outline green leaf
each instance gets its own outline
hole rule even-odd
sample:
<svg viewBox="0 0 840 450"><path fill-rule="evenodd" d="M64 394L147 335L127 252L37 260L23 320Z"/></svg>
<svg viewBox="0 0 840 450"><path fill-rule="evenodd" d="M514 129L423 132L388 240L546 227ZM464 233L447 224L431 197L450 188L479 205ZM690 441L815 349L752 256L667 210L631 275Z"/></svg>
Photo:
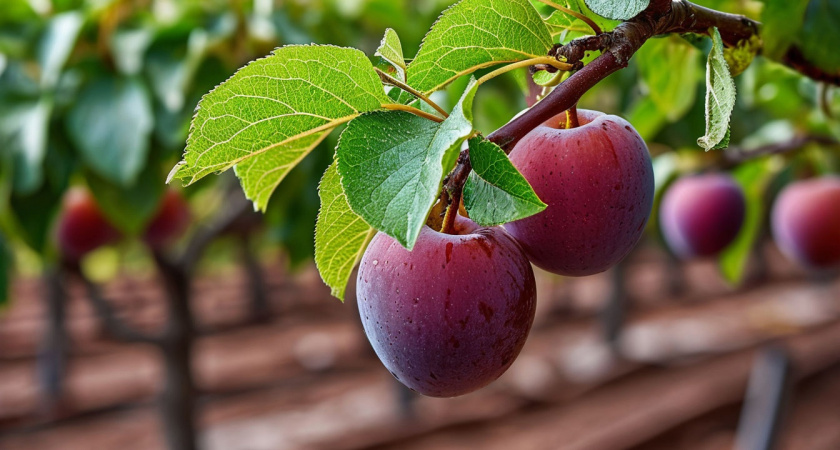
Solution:
<svg viewBox="0 0 840 450"><path fill-rule="evenodd" d="M319 194L321 206L315 230L315 262L323 280L331 289L331 294L343 301L347 283L355 266L361 258L368 243L376 232L364 220L353 212L348 203L346 195L340 181L335 161L324 174L319 186Z"/></svg>
<svg viewBox="0 0 840 450"><path fill-rule="evenodd" d="M472 220L482 226L493 226L521 219L543 211L547 205L542 202L528 182L514 166L501 148L492 142L479 138L469 140L470 160L473 170L469 176L463 192L464 205Z"/></svg>
<svg viewBox="0 0 840 450"><path fill-rule="evenodd" d="M271 194L286 174L322 140L335 127L352 119L361 113L378 109L383 104L390 102L368 58L359 50L329 46L284 46L274 51L272 55L249 64L204 97L193 120L183 161L173 169L169 178L179 178L190 184L210 173L222 171L234 166L247 196L263 211Z"/></svg>
<svg viewBox="0 0 840 450"><path fill-rule="evenodd" d="M649 4L649 0L585 0L587 6L595 13L606 18L616 20L628 20L634 17L647 8Z"/></svg>
<svg viewBox="0 0 840 450"><path fill-rule="evenodd" d="M11 155L14 168L13 178L15 191L22 194L32 193L40 187L43 181L43 163L47 150L49 118L53 107L52 102L45 98L37 99L16 101L3 99L0 103L0 148Z"/></svg>
<svg viewBox="0 0 840 450"><path fill-rule="evenodd" d="M72 51L84 21L83 13L77 12L68 12L54 16L50 21L44 34L39 42L37 55L41 70L41 87L51 89L56 86L64 66Z"/></svg>
<svg viewBox="0 0 840 450"><path fill-rule="evenodd" d="M472 78L461 98L448 118L440 123L402 111L379 111L366 114L354 119L343 132L336 150L338 168L350 207L371 226L390 235L408 249L412 248L438 195L443 175L455 164L461 144L472 132L472 104L478 85Z"/></svg>
<svg viewBox="0 0 840 450"><path fill-rule="evenodd" d="M406 65L400 40L395 30L389 28L385 30L385 34L375 55L381 57L395 68L397 72L397 78L401 81L405 82Z"/></svg>
<svg viewBox="0 0 840 450"><path fill-rule="evenodd" d="M743 278L747 263L758 239L760 238L766 212L766 192L770 183L785 166L772 158L764 158L739 165L732 174L736 181L742 186L746 199L746 208L744 222L736 239L719 255L719 267L726 280L733 284L738 284Z"/></svg>
<svg viewBox="0 0 840 450"><path fill-rule="evenodd" d="M2 233L0 233L0 309L8 302L11 284L12 257L11 252Z"/></svg>
<svg viewBox="0 0 840 450"><path fill-rule="evenodd" d="M154 121L151 102L148 91L142 82L136 78L119 78L107 77L93 81L82 91L76 103L69 112L66 125L69 136L79 150L86 165L101 176L117 184L131 186L144 166L148 152Z"/></svg>
<svg viewBox="0 0 840 450"><path fill-rule="evenodd" d="M669 121L674 122L683 117L695 102L697 86L702 76L700 62L700 53L697 49L678 37L667 37L658 39L651 39L639 50L635 56L641 78L647 87L647 94L657 108Z"/></svg>
<svg viewBox="0 0 840 450"><path fill-rule="evenodd" d="M698 140L698 145L706 150L717 149L724 141L728 144L729 126L730 118L735 105L735 84L733 80L723 54L723 43L718 28L712 28L711 33L713 45L709 55L707 64L706 83L707 90L705 100L706 134Z"/></svg>
<svg viewBox="0 0 840 450"><path fill-rule="evenodd" d="M552 44L552 38L541 17L527 0L463 0L444 12L426 36L416 57L407 68L407 83L425 94L440 89L458 77L495 64L519 61L546 55Z"/></svg>
<svg viewBox="0 0 840 450"><path fill-rule="evenodd" d="M761 0L764 5L761 15L762 28L760 33L763 43L762 55L775 60L780 60L796 37L802 27L805 13L809 0Z"/></svg>
<svg viewBox="0 0 840 450"><path fill-rule="evenodd" d="M800 49L805 59L826 72L840 75L840 52L831 44L840 40L840 30L838 26L840 22L840 3L834 0L811 0L807 8L803 24L799 33Z"/></svg>

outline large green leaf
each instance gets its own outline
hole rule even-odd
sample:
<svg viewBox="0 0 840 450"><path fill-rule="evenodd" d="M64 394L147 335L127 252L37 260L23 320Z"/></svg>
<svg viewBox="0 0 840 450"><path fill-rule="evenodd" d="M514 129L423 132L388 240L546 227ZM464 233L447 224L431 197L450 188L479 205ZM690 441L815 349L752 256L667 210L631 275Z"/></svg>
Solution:
<svg viewBox="0 0 840 450"><path fill-rule="evenodd" d="M331 289L331 294L343 301L347 283L354 267L362 256L369 240L375 232L363 219L354 213L347 202L347 198L341 185L336 163L332 163L324 174L319 187L321 205L315 230L315 262L323 280Z"/></svg>
<svg viewBox="0 0 840 450"><path fill-rule="evenodd" d="M784 166L774 159L770 158L764 158L740 165L732 174L736 181L742 186L746 199L746 208L744 222L736 239L719 255L719 267L726 280L733 284L739 283L743 278L746 266L750 256L761 234L766 214L766 197L768 185Z"/></svg>
<svg viewBox="0 0 840 450"><path fill-rule="evenodd" d="M482 226L493 226L521 219L543 211L547 205L542 202L528 182L514 166L501 148L492 142L479 138L469 140L470 160L473 170L469 176L463 192L464 205L472 220Z"/></svg>
<svg viewBox="0 0 840 450"><path fill-rule="evenodd" d="M173 169L170 178L179 178L189 184L210 173L222 171L234 166L247 195L260 209L264 209L272 192L287 173L335 127L350 120L363 112L375 110L385 103L390 103L370 62L362 52L348 48L310 45L306 46L288 46L277 49L270 56L250 63L203 98L193 121L183 161Z"/></svg>
<svg viewBox="0 0 840 450"><path fill-rule="evenodd" d="M101 176L117 184L131 186L144 166L148 152L154 122L151 102L148 91L142 82L136 78L124 78L106 77L91 82L81 93L76 103L70 111L66 125L69 136L81 152L82 158L87 166Z"/></svg>
<svg viewBox="0 0 840 450"><path fill-rule="evenodd" d="M790 45L796 38L797 34L802 27L804 15L809 2L808 0L761 0L764 5L761 16L762 27L761 32L761 38L763 42L763 55L774 60L780 60Z"/></svg>
<svg viewBox="0 0 840 450"><path fill-rule="evenodd" d="M824 71L840 75L840 53L832 44L840 41L840 3L835 0L811 0L807 8L803 24L800 31L800 48L805 59Z"/></svg>
<svg viewBox="0 0 840 450"><path fill-rule="evenodd" d="M375 54L382 58L395 68L397 72L397 79L404 82L405 78L406 65L403 53L401 42L396 32L392 29L388 28Z"/></svg>
<svg viewBox="0 0 840 450"><path fill-rule="evenodd" d="M647 85L648 95L657 108L672 122L681 118L694 103L698 84L702 76L701 67L699 61L700 53L697 49L678 37L666 37L658 39L650 39L634 56L643 82Z"/></svg>
<svg viewBox="0 0 840 450"><path fill-rule="evenodd" d="M713 45L708 58L706 72L706 86L707 90L705 100L706 134L698 140L698 145L707 150L722 148L728 147L729 135L729 124L731 115L735 105L736 87L724 57L722 38L717 28L712 28L711 33Z"/></svg>
<svg viewBox="0 0 840 450"><path fill-rule="evenodd" d="M528 0L463 0L444 12L426 36L416 57L407 68L407 83L422 92L427 93L440 89L456 78L494 64L518 61L546 55L552 44L552 38L543 20Z"/></svg>
<svg viewBox="0 0 840 450"><path fill-rule="evenodd" d="M634 17L647 8L650 2L649 0L585 0L587 6L595 13L605 18L617 20L627 20Z"/></svg>

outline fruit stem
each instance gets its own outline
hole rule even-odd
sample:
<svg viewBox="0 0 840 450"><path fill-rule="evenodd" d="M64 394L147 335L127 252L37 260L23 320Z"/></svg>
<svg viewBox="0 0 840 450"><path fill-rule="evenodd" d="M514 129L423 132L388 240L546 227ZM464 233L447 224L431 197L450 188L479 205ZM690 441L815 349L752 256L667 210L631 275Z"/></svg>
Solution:
<svg viewBox="0 0 840 450"><path fill-rule="evenodd" d="M455 234L455 219L458 213L462 196L462 190L453 191L450 195L450 202L445 214L442 227L440 231L446 234Z"/></svg>
<svg viewBox="0 0 840 450"><path fill-rule="evenodd" d="M576 128L580 126L577 111L576 104L569 108L566 112L566 121L565 128L568 129Z"/></svg>

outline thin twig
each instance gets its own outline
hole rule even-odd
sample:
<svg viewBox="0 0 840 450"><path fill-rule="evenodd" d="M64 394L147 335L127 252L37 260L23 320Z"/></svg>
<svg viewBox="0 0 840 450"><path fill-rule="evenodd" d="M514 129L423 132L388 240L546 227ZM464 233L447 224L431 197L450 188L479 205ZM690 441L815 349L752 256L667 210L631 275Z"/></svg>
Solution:
<svg viewBox="0 0 840 450"><path fill-rule="evenodd" d="M383 71L375 67L375 70L383 82L397 87L413 95L426 103L440 113L445 119L449 115L445 110L427 96Z"/></svg>
<svg viewBox="0 0 840 450"><path fill-rule="evenodd" d="M113 309L112 305L103 297L97 285L88 279L80 269L78 265L73 265L69 268L71 273L81 280L85 287L88 299L110 335L119 340L129 342L135 342L159 345L164 345L164 339L162 335L148 334L135 329L119 318Z"/></svg>

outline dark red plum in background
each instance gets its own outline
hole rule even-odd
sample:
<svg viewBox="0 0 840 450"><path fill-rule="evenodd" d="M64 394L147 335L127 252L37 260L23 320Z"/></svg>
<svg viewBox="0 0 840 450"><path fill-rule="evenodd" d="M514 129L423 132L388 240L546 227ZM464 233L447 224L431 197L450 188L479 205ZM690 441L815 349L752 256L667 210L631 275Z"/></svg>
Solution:
<svg viewBox="0 0 840 450"><path fill-rule="evenodd" d="M840 176L824 177L795 182L787 186L779 195L775 202L772 212L772 230L775 242L782 252L790 259L807 268L814 269L825 269L840 265Z"/></svg>
<svg viewBox="0 0 840 450"><path fill-rule="evenodd" d="M189 206L181 194L177 191L168 188L162 199L158 210L144 232L143 239L151 248L158 249L164 248L172 243L176 240L185 232L189 225L191 218Z"/></svg>
<svg viewBox="0 0 840 450"><path fill-rule="evenodd" d="M626 256L639 240L651 211L654 195L654 178L650 156L643 140L626 120L594 111L578 110L579 127L564 130L566 113L558 115L531 131L511 150L510 159L532 186L547 207L542 213L504 225L509 233L517 239L532 262L539 267L556 274L570 276L585 276L605 271Z"/></svg>
<svg viewBox="0 0 840 450"><path fill-rule="evenodd" d="M109 223L99 208L90 192L83 188L75 187L65 193L56 231L57 242L61 255L65 260L77 262L90 252L102 246L117 242L121 237L119 231Z"/></svg>
<svg viewBox="0 0 840 450"><path fill-rule="evenodd" d="M389 371L402 383L421 394L437 397L450 397L469 393L494 381L511 365L524 344L534 319L536 300L536 285L531 265L518 244L501 227L481 228L466 218L458 217L455 234L444 234L425 227L421 232L413 250L409 251L384 233L377 233L360 262L357 285L359 309L365 331L375 351Z"/></svg>
<svg viewBox="0 0 840 450"><path fill-rule="evenodd" d="M741 186L727 174L719 173L710 173L698 175L684 176L673 183L664 194L659 211L660 226L666 242L672 251L678 256L684 259L713 256L729 245L737 236L743 224L746 207L746 200Z"/></svg>

